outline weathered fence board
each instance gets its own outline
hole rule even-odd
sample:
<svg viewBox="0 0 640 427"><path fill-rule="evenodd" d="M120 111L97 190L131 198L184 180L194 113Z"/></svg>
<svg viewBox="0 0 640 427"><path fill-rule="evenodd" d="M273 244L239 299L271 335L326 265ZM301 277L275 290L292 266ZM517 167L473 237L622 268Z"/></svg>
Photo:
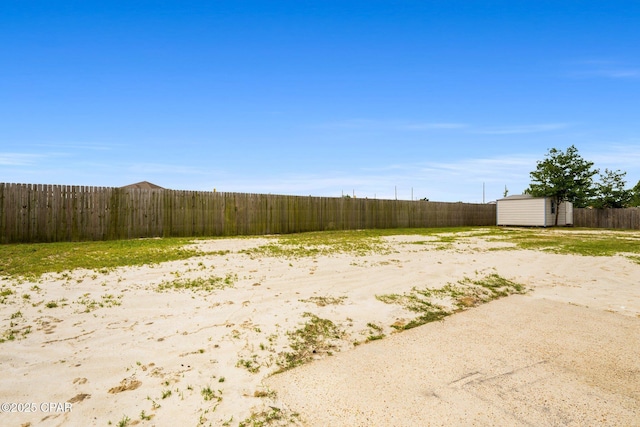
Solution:
<svg viewBox="0 0 640 427"><path fill-rule="evenodd" d="M574 226L579 227L599 228L622 229L629 229L640 230L640 208L613 209L600 209L574 208Z"/></svg>
<svg viewBox="0 0 640 427"><path fill-rule="evenodd" d="M154 190L101 187L19 184L0 183L0 243L127 239L146 237L180 237L280 234L309 231L378 228L459 226L495 225L495 205L414 201L276 195L237 193L203 192L175 190Z"/></svg>

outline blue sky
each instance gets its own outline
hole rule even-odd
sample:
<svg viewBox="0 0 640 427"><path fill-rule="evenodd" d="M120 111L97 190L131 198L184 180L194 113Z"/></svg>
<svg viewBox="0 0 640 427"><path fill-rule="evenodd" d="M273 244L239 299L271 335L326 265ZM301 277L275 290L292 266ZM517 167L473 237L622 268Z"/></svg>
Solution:
<svg viewBox="0 0 640 427"><path fill-rule="evenodd" d="M300 1L56 1L4 0L0 6L0 182L119 186L146 180L168 188L325 196L347 194L368 197L476 202L488 201L501 197L506 186L511 194L521 193L530 183L529 173L550 148L564 149L572 144L597 167L626 170L629 188L640 179L640 1L606 1L443 1Z"/></svg>

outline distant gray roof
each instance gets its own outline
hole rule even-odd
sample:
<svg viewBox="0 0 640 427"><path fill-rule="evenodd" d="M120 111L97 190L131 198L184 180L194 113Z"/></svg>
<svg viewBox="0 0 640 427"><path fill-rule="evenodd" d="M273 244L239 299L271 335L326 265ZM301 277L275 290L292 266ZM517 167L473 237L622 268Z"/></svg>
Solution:
<svg viewBox="0 0 640 427"><path fill-rule="evenodd" d="M120 188L135 189L162 189L164 188L154 184L147 181L138 182L138 183L130 184L122 187Z"/></svg>

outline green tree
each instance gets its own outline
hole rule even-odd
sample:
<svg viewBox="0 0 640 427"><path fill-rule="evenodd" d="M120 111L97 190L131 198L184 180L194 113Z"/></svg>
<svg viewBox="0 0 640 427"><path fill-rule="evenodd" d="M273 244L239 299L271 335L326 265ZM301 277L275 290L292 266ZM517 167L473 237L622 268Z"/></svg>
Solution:
<svg viewBox="0 0 640 427"><path fill-rule="evenodd" d="M629 202L629 206L636 207L640 207L640 179L636 185L635 185L631 191L631 198Z"/></svg>
<svg viewBox="0 0 640 427"><path fill-rule="evenodd" d="M593 168L593 162L586 161L580 156L576 147L572 145L564 152L555 148L549 150L544 160L537 162L536 170L530 173L532 182L526 192L536 197L549 197L553 199L558 207L564 201L572 202L577 207L585 207L593 194L593 178L599 171ZM559 209L556 209L555 225L557 225Z"/></svg>
<svg viewBox="0 0 640 427"><path fill-rule="evenodd" d="M625 189L626 185L625 177L626 173L619 170L614 171L605 168L605 173L600 175L600 182L596 184L596 195L593 201L593 206L597 208L623 208L629 206L632 196L632 190Z"/></svg>

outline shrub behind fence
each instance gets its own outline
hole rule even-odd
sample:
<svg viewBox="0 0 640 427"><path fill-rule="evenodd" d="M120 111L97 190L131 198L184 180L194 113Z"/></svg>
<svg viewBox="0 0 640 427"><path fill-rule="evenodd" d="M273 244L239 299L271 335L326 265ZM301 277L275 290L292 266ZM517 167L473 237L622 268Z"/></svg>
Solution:
<svg viewBox="0 0 640 427"><path fill-rule="evenodd" d="M495 205L414 201L297 196L169 190L154 190L101 187L21 184L0 183L0 243L105 240L150 237L187 237L277 234L327 230L495 225L496 217Z"/></svg>

